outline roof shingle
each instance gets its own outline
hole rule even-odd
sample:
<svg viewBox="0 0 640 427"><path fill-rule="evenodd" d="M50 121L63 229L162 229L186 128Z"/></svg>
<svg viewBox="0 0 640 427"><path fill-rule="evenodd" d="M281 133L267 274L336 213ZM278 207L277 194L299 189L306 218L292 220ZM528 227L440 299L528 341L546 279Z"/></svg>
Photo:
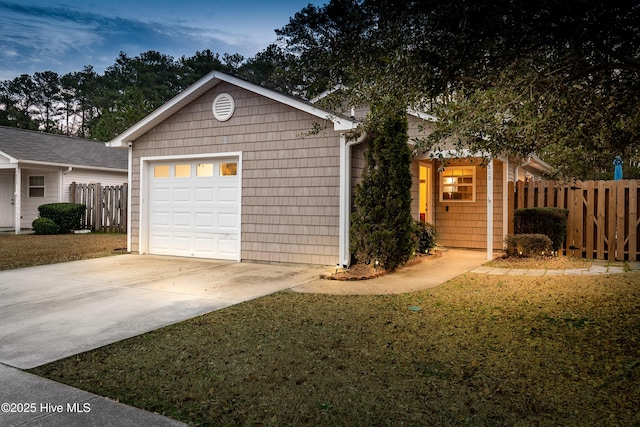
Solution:
<svg viewBox="0 0 640 427"><path fill-rule="evenodd" d="M128 163L128 155L127 150L107 147L104 142L69 137L15 128L0 126L0 151L20 161L29 161L74 166L80 166L106 168L126 170Z"/></svg>

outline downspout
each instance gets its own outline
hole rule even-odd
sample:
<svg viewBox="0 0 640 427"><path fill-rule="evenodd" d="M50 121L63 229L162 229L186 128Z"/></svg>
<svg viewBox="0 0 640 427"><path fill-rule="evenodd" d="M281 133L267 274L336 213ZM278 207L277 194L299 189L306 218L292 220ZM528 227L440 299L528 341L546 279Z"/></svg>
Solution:
<svg viewBox="0 0 640 427"><path fill-rule="evenodd" d="M361 143L366 139L366 132L363 131L356 139L348 141L345 133L340 134L340 197L339 204L340 208L339 229L339 260L338 265L345 268L349 267L351 259L350 252L350 241L349 237L350 227L351 199L351 147Z"/></svg>
<svg viewBox="0 0 640 427"><path fill-rule="evenodd" d="M21 181L21 170L19 162L16 166L14 177L14 221L15 233L16 235L20 234L21 228L21 202L22 204L21 189L22 184Z"/></svg>
<svg viewBox="0 0 640 427"><path fill-rule="evenodd" d="M66 171L62 171L60 175L59 197L59 202L64 202L65 182L65 181L64 177L68 174L73 171L73 167L69 166Z"/></svg>
<svg viewBox="0 0 640 427"><path fill-rule="evenodd" d="M132 240L132 215L131 217L132 209L132 175L133 153L132 143L130 141L128 144L128 176L127 183L128 181L127 196L127 252L131 253L132 247L131 238Z"/></svg>

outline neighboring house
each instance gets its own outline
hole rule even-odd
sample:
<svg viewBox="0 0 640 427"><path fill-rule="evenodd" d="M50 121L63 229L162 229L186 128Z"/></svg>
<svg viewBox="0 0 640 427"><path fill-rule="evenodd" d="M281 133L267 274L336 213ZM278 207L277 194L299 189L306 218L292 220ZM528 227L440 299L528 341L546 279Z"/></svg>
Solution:
<svg viewBox="0 0 640 427"><path fill-rule="evenodd" d="M308 103L215 71L203 78L107 144L128 149L130 166L129 186L130 196L128 248L131 252L224 259L335 265L350 265L349 230L353 191L363 169L367 135L356 132L360 123L356 118L341 116ZM492 244L502 248L505 204L496 200L505 197L506 177L514 177L516 163L495 159L492 173L488 175L486 169L452 162L440 173L441 165L425 156L414 160L414 215L438 226L440 244L490 250ZM487 184L493 188L494 199L487 203ZM417 132L417 122L424 119L413 117L411 131ZM493 239L487 239L487 227L494 229ZM489 224L487 211L493 209L493 223Z"/></svg>
<svg viewBox="0 0 640 427"><path fill-rule="evenodd" d="M69 187L72 182L83 183L101 183L105 185L121 185L127 182L127 154L110 149L100 142L0 126L0 228L10 228L19 233L21 229L30 229L32 223L38 216L38 206L48 203L70 201Z"/></svg>

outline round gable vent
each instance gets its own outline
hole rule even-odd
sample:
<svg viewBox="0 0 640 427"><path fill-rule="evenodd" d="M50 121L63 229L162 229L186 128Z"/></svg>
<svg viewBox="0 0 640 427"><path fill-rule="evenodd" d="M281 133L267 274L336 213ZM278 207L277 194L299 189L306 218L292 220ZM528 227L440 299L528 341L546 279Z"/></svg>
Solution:
<svg viewBox="0 0 640 427"><path fill-rule="evenodd" d="M224 93L218 95L213 102L212 110L215 118L220 121L223 122L231 118L234 112L235 108L235 103L232 97L228 93Z"/></svg>

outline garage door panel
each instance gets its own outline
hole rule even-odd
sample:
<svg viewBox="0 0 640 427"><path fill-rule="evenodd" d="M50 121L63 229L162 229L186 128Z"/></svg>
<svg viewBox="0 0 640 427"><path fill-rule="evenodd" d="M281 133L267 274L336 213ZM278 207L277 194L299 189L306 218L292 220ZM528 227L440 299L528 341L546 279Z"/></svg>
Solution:
<svg viewBox="0 0 640 427"><path fill-rule="evenodd" d="M206 228L210 231L214 228L214 213L207 213L199 212L195 214L195 227L200 228Z"/></svg>
<svg viewBox="0 0 640 427"><path fill-rule="evenodd" d="M226 160L178 160L174 162L161 162L161 166L168 166L169 173L157 178L152 175L156 169L165 171L156 165L152 165L152 172L149 183L149 225L148 236L149 252L164 255L187 256L238 260L240 251L240 181L237 176L220 176L220 162L230 162ZM198 174L198 165L215 165L203 171ZM175 176L176 165L182 165L181 176ZM191 175L186 177L188 171L187 164L191 165Z"/></svg>
<svg viewBox="0 0 640 427"><path fill-rule="evenodd" d="M191 216L192 216L190 212L175 212L173 215L173 225L177 227L185 227L190 228L192 225Z"/></svg>
<svg viewBox="0 0 640 427"><path fill-rule="evenodd" d="M167 202L167 204L170 200L170 189L166 187L156 187L151 189L150 194L150 198L155 201L158 202Z"/></svg>
<svg viewBox="0 0 640 427"><path fill-rule="evenodd" d="M213 203L215 200L215 193L213 188L195 188L195 203Z"/></svg>
<svg viewBox="0 0 640 427"><path fill-rule="evenodd" d="M234 204L238 202L238 191L237 186L220 187L218 191L218 201L222 204Z"/></svg>
<svg viewBox="0 0 640 427"><path fill-rule="evenodd" d="M153 212L151 213L150 224L153 226L168 226L169 224L169 213L167 212Z"/></svg>
<svg viewBox="0 0 640 427"><path fill-rule="evenodd" d="M236 214L226 213L220 213L218 216L218 227L221 231L223 230L228 233L233 230L237 230L237 224L238 218Z"/></svg>
<svg viewBox="0 0 640 427"><path fill-rule="evenodd" d="M188 187L177 187L173 189L173 202L183 202L188 203L192 202L192 188Z"/></svg>
<svg viewBox="0 0 640 427"><path fill-rule="evenodd" d="M150 245L154 245L152 246L157 250L162 250L167 251L169 248L169 241L170 239L168 235L162 235L157 233L152 236L150 236Z"/></svg>
<svg viewBox="0 0 640 427"><path fill-rule="evenodd" d="M219 252L222 254L226 254L231 255L237 253L238 247L238 242L235 236L232 238L219 238Z"/></svg>
<svg viewBox="0 0 640 427"><path fill-rule="evenodd" d="M191 248L191 238L188 236L174 236L172 240L173 245L173 248L179 251L189 251Z"/></svg>
<svg viewBox="0 0 640 427"><path fill-rule="evenodd" d="M195 237L194 239L195 247L196 251L210 253L214 251L215 247L215 240L213 236L207 237Z"/></svg>

